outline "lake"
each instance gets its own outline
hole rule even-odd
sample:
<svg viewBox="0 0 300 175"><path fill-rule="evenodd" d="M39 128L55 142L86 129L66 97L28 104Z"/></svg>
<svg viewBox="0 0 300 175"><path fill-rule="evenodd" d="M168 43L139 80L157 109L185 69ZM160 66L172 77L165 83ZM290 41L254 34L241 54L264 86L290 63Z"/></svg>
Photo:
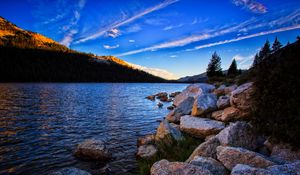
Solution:
<svg viewBox="0 0 300 175"><path fill-rule="evenodd" d="M157 107L157 101L153 102L145 99L146 96L158 93L164 91L169 93L182 90L188 85L184 84L158 84L136 83L72 83L68 84L60 83L28 83L24 84L0 84L0 174L44 174L65 167L74 166L94 174L135 174L137 167L135 156L138 138L149 133L154 133L159 124L158 120L161 120L168 112L167 108L171 103L166 104L161 109ZM107 141L109 149L112 150L113 158L108 164L102 164L98 162L88 162L77 159L73 156L73 152L76 145L86 139L97 138Z"/></svg>

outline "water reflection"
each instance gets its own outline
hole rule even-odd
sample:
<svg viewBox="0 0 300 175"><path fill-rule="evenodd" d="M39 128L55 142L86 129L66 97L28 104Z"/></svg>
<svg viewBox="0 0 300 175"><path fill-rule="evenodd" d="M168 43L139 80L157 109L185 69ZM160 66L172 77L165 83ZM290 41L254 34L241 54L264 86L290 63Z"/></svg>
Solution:
<svg viewBox="0 0 300 175"><path fill-rule="evenodd" d="M135 154L136 148L136 139L140 136L154 131L158 124L156 120L161 118L167 113L167 109L157 109L155 102L145 100L145 96L161 91L174 92L182 89L187 85L179 84L0 84L0 174L42 174L62 167L71 166L75 166L87 170L92 173L97 174L101 174L103 167L109 167L111 174L122 174L132 171L136 168ZM76 144L88 138L102 138L108 142L108 146L113 150L114 155L114 159L106 165L100 164L96 162L84 162L73 157L72 153Z"/></svg>

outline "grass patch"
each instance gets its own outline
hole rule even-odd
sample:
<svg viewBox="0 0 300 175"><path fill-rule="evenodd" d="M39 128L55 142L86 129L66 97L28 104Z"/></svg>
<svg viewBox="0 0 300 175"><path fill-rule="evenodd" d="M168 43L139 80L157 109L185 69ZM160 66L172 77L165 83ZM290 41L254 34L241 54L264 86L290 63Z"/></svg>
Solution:
<svg viewBox="0 0 300 175"><path fill-rule="evenodd" d="M156 143L158 150L158 151L157 155L152 158L147 160L143 159L139 159L138 161L139 169L139 174L143 175L147 175L150 174L150 171L152 164L162 159L166 159L169 161L179 161L183 162L188 159L191 154L194 150L203 140L195 138L192 137L188 135L184 135L184 139L180 141L177 141L173 140L173 141L168 143L162 142Z"/></svg>

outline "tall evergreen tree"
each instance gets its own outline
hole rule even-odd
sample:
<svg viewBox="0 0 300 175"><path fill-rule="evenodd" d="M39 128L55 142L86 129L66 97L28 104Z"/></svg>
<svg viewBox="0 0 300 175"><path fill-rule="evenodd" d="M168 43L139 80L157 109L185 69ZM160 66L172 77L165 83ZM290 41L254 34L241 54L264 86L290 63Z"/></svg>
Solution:
<svg viewBox="0 0 300 175"><path fill-rule="evenodd" d="M253 61L252 66L252 67L256 67L262 60L260 56L257 54L256 54Z"/></svg>
<svg viewBox="0 0 300 175"><path fill-rule="evenodd" d="M277 37L276 38L272 46L272 51L275 52L279 50L282 46L282 45L279 41Z"/></svg>
<svg viewBox="0 0 300 175"><path fill-rule="evenodd" d="M237 75L238 73L236 60L234 58L228 70L227 75L228 76L233 77Z"/></svg>
<svg viewBox="0 0 300 175"><path fill-rule="evenodd" d="M263 60L263 59L271 54L271 52L269 40L268 39L260 51L259 54L260 59Z"/></svg>
<svg viewBox="0 0 300 175"><path fill-rule="evenodd" d="M214 52L210 61L207 68L207 76L209 77L213 77L222 76L221 61L221 59L219 55L215 52Z"/></svg>

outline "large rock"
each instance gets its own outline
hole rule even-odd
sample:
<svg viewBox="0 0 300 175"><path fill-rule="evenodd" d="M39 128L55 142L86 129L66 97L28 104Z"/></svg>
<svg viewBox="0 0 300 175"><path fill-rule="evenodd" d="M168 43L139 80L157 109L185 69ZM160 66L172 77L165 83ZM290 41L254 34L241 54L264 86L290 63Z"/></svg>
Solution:
<svg viewBox="0 0 300 175"><path fill-rule="evenodd" d="M153 134L149 134L147 135L146 135L142 137L138 138L137 146L138 144L138 146L151 144L155 142L155 135Z"/></svg>
<svg viewBox="0 0 300 175"><path fill-rule="evenodd" d="M277 162L284 163L294 162L298 160L300 160L300 149L296 150L293 150L291 146L288 144L284 144L280 143L282 144L273 144L271 150L271 155L270 155L272 159L276 160Z"/></svg>
<svg viewBox="0 0 300 175"><path fill-rule="evenodd" d="M182 101L177 108L176 108L168 114L166 118L169 122L178 123L180 121L180 117L184 115L188 115L191 114L192 109L194 101L194 98L192 97L188 97L188 98Z"/></svg>
<svg viewBox="0 0 300 175"><path fill-rule="evenodd" d="M51 173L48 175L91 175L91 174L83 170L73 167L65 167L67 168L63 168L57 171Z"/></svg>
<svg viewBox="0 0 300 175"><path fill-rule="evenodd" d="M177 140L181 140L183 137L180 131L181 130L179 130L171 125L170 124L167 120L163 120L160 124L158 128L157 127L157 132L155 136L155 140L158 141L172 142L173 139Z"/></svg>
<svg viewBox="0 0 300 175"><path fill-rule="evenodd" d="M224 129L217 135L216 136L219 140L221 144L221 145L225 146L238 147L242 147L247 149L254 150L258 147L257 138L258 138L256 133L251 125L245 122L238 122L234 123L230 123L230 125Z"/></svg>
<svg viewBox="0 0 300 175"><path fill-rule="evenodd" d="M211 92L214 88L215 90L215 86L208 84L202 83L198 83L200 84L194 84L190 85L174 98L173 103L175 106L179 106L179 105L181 102L189 97L195 97L200 95L203 94Z"/></svg>
<svg viewBox="0 0 300 175"><path fill-rule="evenodd" d="M212 112L211 117L212 118L216 120L217 120L221 121L222 119L223 110L220 110Z"/></svg>
<svg viewBox="0 0 300 175"><path fill-rule="evenodd" d="M105 142L101 140L89 139L88 139L78 145L76 149L74 154L78 157L83 159L94 160L102 160L102 161L111 159L111 154L107 148L106 147Z"/></svg>
<svg viewBox="0 0 300 175"><path fill-rule="evenodd" d="M217 102L217 105L218 109L225 109L225 108L230 106L230 97L228 96L220 96Z"/></svg>
<svg viewBox="0 0 300 175"><path fill-rule="evenodd" d="M225 85L221 85L221 86L214 90L213 93L217 95L218 96L224 95L225 94L225 90L226 86Z"/></svg>
<svg viewBox="0 0 300 175"><path fill-rule="evenodd" d="M189 163L191 164L199 166L203 168L207 169L215 175L225 175L229 174L225 167L219 162L212 158L208 157L205 157L197 156Z"/></svg>
<svg viewBox="0 0 300 175"><path fill-rule="evenodd" d="M205 118L200 118L187 115L183 116L182 116L180 120L180 130L187 133L192 135L192 136L200 138L204 138L207 136L219 133L221 130L225 128L225 124L222 122L217 121Z"/></svg>
<svg viewBox="0 0 300 175"><path fill-rule="evenodd" d="M238 164L244 164L249 165L260 168L265 168L269 166L275 165L276 164L266 157L258 153L239 147L234 147L218 146L217 149L217 159L222 162L222 163L226 168L230 170L235 166Z"/></svg>
<svg viewBox="0 0 300 175"><path fill-rule="evenodd" d="M300 173L300 161L296 161L298 162L287 164L281 165L277 165L271 166L265 169L261 168L256 168L248 165L240 164L236 165L232 170L231 175L299 175Z"/></svg>
<svg viewBox="0 0 300 175"><path fill-rule="evenodd" d="M216 148L221 145L220 144L219 140L215 137L213 137L202 143L197 147L186 161L187 162L189 162L195 158L196 156L209 157L216 159L217 157L216 152L217 154Z"/></svg>
<svg viewBox="0 0 300 175"><path fill-rule="evenodd" d="M226 87L224 89L224 93L227 95L231 95L231 91L232 92L239 86L235 85L230 85L232 86Z"/></svg>
<svg viewBox="0 0 300 175"><path fill-rule="evenodd" d="M213 111L217 109L217 96L214 94L202 94L198 96L197 96L193 105L192 111L192 115L195 116L199 116Z"/></svg>
<svg viewBox="0 0 300 175"><path fill-rule="evenodd" d="M151 168L151 175L213 175L213 173L207 169L203 168L203 167L190 164L181 162L170 162L164 159L153 164L153 165Z"/></svg>
<svg viewBox="0 0 300 175"><path fill-rule="evenodd" d="M252 98L251 100L254 91L253 84L254 83L246 83L240 86L235 90L231 92L230 100L231 106L235 107L243 111L247 111L247 112L251 110Z"/></svg>
<svg viewBox="0 0 300 175"><path fill-rule="evenodd" d="M137 157L144 158L142 159L147 159L151 158L156 155L157 151L156 147L152 145L143 145L138 148Z"/></svg>

